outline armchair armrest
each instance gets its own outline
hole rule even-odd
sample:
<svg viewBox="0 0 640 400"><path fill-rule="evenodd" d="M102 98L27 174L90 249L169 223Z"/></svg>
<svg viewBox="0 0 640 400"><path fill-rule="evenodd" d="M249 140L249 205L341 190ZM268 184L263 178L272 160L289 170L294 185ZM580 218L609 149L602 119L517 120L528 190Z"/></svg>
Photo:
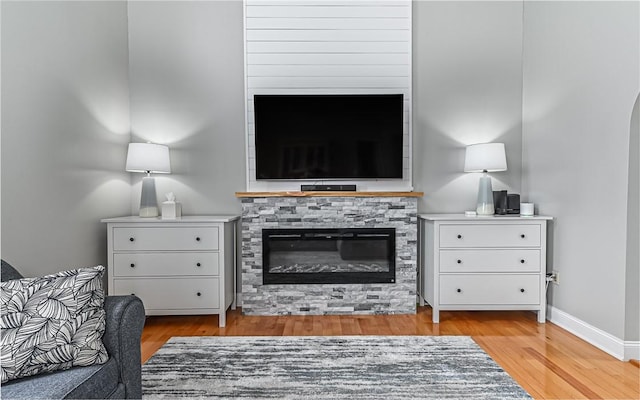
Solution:
<svg viewBox="0 0 640 400"><path fill-rule="evenodd" d="M145 320L145 311L142 301L134 295L126 296L106 296L104 305L106 314L106 327L103 342L110 356L116 360L120 376L118 380L125 385L125 398L142 398L141 379L141 336Z"/></svg>
<svg viewBox="0 0 640 400"><path fill-rule="evenodd" d="M1 259L1 268L0 277L2 282L9 281L9 280L20 279L24 277L11 265L5 261Z"/></svg>

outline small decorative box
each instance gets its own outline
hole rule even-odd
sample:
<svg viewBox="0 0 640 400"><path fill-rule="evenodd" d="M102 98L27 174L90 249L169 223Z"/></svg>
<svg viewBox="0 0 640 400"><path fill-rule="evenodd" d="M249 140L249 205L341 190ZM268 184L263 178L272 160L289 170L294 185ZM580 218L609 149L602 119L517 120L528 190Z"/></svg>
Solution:
<svg viewBox="0 0 640 400"><path fill-rule="evenodd" d="M162 219L175 219L181 217L181 203L173 201L166 201L162 203Z"/></svg>

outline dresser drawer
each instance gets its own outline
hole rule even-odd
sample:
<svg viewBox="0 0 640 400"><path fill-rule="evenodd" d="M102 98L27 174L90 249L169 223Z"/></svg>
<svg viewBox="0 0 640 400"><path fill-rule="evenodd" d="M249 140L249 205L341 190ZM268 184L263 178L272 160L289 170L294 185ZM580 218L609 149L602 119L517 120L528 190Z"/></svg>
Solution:
<svg viewBox="0 0 640 400"><path fill-rule="evenodd" d="M113 228L113 247L115 251L156 250L218 250L218 229L215 227L164 227L160 228L118 227Z"/></svg>
<svg viewBox="0 0 640 400"><path fill-rule="evenodd" d="M444 225L440 227L439 236L440 248L485 247L539 247L541 244L541 234L539 225L514 224L481 224L469 225L462 224L458 225Z"/></svg>
<svg viewBox="0 0 640 400"><path fill-rule="evenodd" d="M155 253L114 253L113 257L114 269L114 276L119 277L154 276L215 276L219 275L219 257L218 253L206 253L192 252L174 253L159 252Z"/></svg>
<svg viewBox="0 0 640 400"><path fill-rule="evenodd" d="M540 275L532 275L503 274L499 275L485 274L442 274L440 278L440 292L439 297L441 305L534 305L540 303Z"/></svg>
<svg viewBox="0 0 640 400"><path fill-rule="evenodd" d="M113 279L113 294L118 295L134 294L142 299L144 306L146 310L175 310L209 308L219 308L219 283L218 278L190 278L186 279L172 278L146 278L142 279Z"/></svg>
<svg viewBox="0 0 640 400"><path fill-rule="evenodd" d="M440 250L439 254L440 260L440 272L540 272L540 249L460 249L458 250Z"/></svg>

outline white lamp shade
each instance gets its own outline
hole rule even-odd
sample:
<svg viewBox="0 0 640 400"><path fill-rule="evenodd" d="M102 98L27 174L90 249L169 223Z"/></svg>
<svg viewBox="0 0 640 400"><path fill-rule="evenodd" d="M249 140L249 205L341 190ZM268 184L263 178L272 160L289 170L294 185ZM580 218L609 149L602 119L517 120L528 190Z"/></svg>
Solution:
<svg viewBox="0 0 640 400"><path fill-rule="evenodd" d="M171 173L169 151L168 146L159 144L147 143L130 143L128 149L126 164L126 171L131 172Z"/></svg>
<svg viewBox="0 0 640 400"><path fill-rule="evenodd" d="M481 172L486 171L488 172L503 171L507 170L506 156L504 143L485 143L481 144L477 144L466 146L464 172Z"/></svg>

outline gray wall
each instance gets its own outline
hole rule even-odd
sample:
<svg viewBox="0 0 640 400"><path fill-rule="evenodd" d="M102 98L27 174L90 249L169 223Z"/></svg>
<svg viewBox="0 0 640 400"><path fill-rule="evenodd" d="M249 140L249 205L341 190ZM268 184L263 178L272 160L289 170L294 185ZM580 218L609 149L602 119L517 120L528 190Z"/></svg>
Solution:
<svg viewBox="0 0 640 400"><path fill-rule="evenodd" d="M626 302L625 341L640 341L640 335L640 94L636 99L631 118L629 148L629 161L627 235L626 286Z"/></svg>
<svg viewBox="0 0 640 400"><path fill-rule="evenodd" d="M182 2L129 2L129 43L132 141L150 141L170 145L172 174L156 176L156 186L160 201L164 200L164 194L172 190L183 204L183 214L241 213L240 201L235 197L235 191L244 191L246 177L244 111L244 78L242 1ZM134 176L131 210L134 214L138 213L141 176Z"/></svg>
<svg viewBox="0 0 640 400"><path fill-rule="evenodd" d="M561 272L560 286L551 285L551 305L619 338L624 338L625 306L625 285L630 124L632 107L639 91L639 2L526 2L525 7L524 31L523 160L523 193L538 206L541 213L555 216L551 268Z"/></svg>
<svg viewBox="0 0 640 400"><path fill-rule="evenodd" d="M2 214L1 219L2 241L2 257L12 263L28 276L52 273L68 267L106 264L106 227L98 221L102 218L129 213L130 179L123 169L127 143L129 139L129 119L127 65L127 27L126 4L122 2L3 2L1 26L2 67L2 133L1 154Z"/></svg>
<svg viewBox="0 0 640 400"><path fill-rule="evenodd" d="M522 51L522 2L458 2L416 1L413 5L413 168L415 190L426 192L419 204L420 212L458 212L475 209L480 174L463 172L465 145L487 142L504 142L506 146L508 170L491 174L494 190L506 189L512 192L520 192L521 169Z"/></svg>

